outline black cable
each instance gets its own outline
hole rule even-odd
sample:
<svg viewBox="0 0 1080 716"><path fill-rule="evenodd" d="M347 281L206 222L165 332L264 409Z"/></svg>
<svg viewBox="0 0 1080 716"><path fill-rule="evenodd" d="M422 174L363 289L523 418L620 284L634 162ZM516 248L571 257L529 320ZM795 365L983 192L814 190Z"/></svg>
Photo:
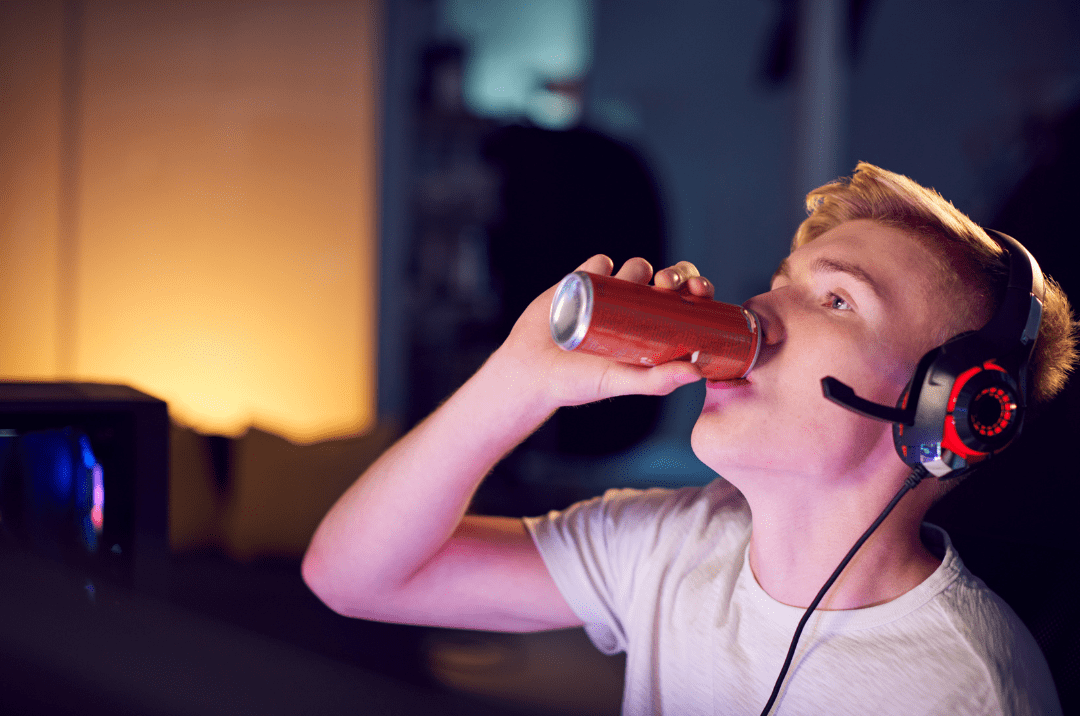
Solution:
<svg viewBox="0 0 1080 716"><path fill-rule="evenodd" d="M840 563L809 605L796 628L783 665L769 699L760 716L768 715L780 691L784 679L791 664L800 635L811 614L815 609L846 566L865 542L891 512L903 496L930 474L921 464L914 468L905 480L900 489L877 518L862 535Z"/></svg>

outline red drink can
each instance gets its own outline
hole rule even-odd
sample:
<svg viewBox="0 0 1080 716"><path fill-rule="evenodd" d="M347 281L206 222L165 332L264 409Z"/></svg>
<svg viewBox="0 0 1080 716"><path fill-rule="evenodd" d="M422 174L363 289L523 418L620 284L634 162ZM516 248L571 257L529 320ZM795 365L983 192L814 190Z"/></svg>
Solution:
<svg viewBox="0 0 1080 716"><path fill-rule="evenodd" d="M735 305L606 276L577 271L566 276L557 287L550 311L550 327L553 339L562 348L601 356L614 361L652 367L675 359L695 363L707 379L720 381L743 378L754 368L760 349L759 322L754 312Z"/></svg>

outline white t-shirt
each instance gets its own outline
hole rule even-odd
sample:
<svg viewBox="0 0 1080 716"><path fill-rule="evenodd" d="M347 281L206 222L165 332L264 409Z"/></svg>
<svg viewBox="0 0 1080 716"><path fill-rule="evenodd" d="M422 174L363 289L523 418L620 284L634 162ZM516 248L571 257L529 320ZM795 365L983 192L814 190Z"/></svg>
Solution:
<svg viewBox="0 0 1080 716"><path fill-rule="evenodd" d="M703 488L608 491L604 496L525 522L556 583L601 652L627 652L623 713L627 715L759 714L769 696L803 609L777 603L758 584L746 560L751 524L749 508L741 494L722 478ZM784 715L869 715L1059 714L1061 710L1047 664L1032 636L1012 610L964 567L943 530L926 524L922 539L944 561L921 585L885 604L856 610L815 612L806 626L773 713Z"/></svg>

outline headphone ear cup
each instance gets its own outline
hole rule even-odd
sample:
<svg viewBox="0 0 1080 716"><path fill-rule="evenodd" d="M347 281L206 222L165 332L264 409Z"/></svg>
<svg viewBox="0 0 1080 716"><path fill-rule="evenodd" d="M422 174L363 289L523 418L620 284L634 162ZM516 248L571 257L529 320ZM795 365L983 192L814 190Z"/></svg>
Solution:
<svg viewBox="0 0 1080 716"><path fill-rule="evenodd" d="M954 391L955 401L951 411L956 437L963 446L942 444L958 454L969 452L991 454L999 451L1008 445L1017 435L1023 417L1019 389L1013 378L1006 372L994 366L976 372Z"/></svg>

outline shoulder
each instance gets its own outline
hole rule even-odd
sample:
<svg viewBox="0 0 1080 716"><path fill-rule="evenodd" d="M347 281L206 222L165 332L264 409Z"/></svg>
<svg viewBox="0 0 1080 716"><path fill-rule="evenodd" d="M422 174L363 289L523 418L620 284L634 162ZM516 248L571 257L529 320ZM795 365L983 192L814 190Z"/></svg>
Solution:
<svg viewBox="0 0 1080 716"><path fill-rule="evenodd" d="M562 511L553 511L541 517L526 518L526 525L534 536L542 539L554 532L567 536L588 534L610 538L629 537L651 542L677 535L699 534L719 530L742 532L750 528L749 509L741 493L725 480L717 479L707 485L698 487L635 489L612 489L593 499L578 503Z"/></svg>
<svg viewBox="0 0 1080 716"><path fill-rule="evenodd" d="M637 490L626 489L610 490L601 496L542 517L525 519L525 524L549 570L560 585L568 584L571 579L586 579L592 585L603 583L613 590L628 584L651 585L650 589L658 589L660 582L679 579L706 561L733 562L750 537L750 511L742 495L726 481L720 479L702 487Z"/></svg>
<svg viewBox="0 0 1080 716"><path fill-rule="evenodd" d="M969 571L949 544L945 560L952 563L955 576L936 600L939 616L947 629L948 638L953 641L957 657L967 662L971 668L985 679L998 700L1003 713L1054 713L1058 710L1056 691L1045 658L1031 633L1012 608L981 580Z"/></svg>
<svg viewBox="0 0 1080 716"><path fill-rule="evenodd" d="M662 596L709 558L722 561L744 547L749 535L750 513L742 494L721 478L705 486L670 489L613 489L598 497L540 517L526 518L524 522L553 580L598 647L607 654L625 649L631 634L646 631L657 621L642 614L657 614Z"/></svg>

